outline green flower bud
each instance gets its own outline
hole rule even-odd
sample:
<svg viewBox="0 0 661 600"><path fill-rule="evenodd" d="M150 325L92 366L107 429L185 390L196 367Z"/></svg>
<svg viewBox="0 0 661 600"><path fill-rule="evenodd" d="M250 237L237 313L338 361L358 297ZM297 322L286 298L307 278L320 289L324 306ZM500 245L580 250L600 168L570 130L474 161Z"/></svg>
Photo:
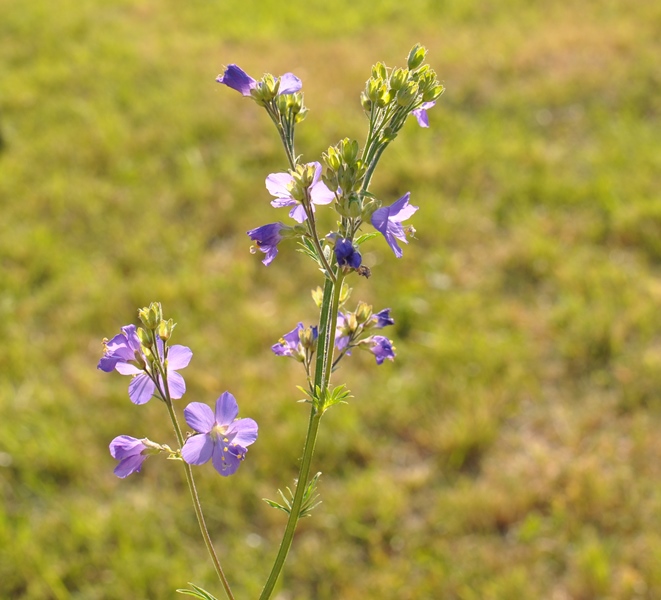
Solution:
<svg viewBox="0 0 661 600"><path fill-rule="evenodd" d="M356 218L360 216L362 211L362 204L360 199L358 195L354 192L349 195L347 199L347 206L346 204L347 212L347 216L351 218Z"/></svg>
<svg viewBox="0 0 661 600"><path fill-rule="evenodd" d="M383 108L387 106L391 102L392 98L392 94L388 87L384 83L379 90L379 94L377 100L377 106Z"/></svg>
<svg viewBox="0 0 661 600"><path fill-rule="evenodd" d="M423 62L425 58L426 54L426 49L422 46L420 44L416 44L411 50L408 58L407 65L410 70L414 70L418 68Z"/></svg>
<svg viewBox="0 0 661 600"><path fill-rule="evenodd" d="M306 117L308 113L308 109L304 107L296 115L295 119L295 123L299 123L303 121Z"/></svg>
<svg viewBox="0 0 661 600"><path fill-rule="evenodd" d="M371 102L377 102L379 98L382 85L382 82L376 79L369 79L366 84L365 93Z"/></svg>
<svg viewBox="0 0 661 600"><path fill-rule="evenodd" d="M313 300L318 308L321 308L323 301L323 291L322 289L319 285L317 288L311 291L311 293Z"/></svg>
<svg viewBox="0 0 661 600"><path fill-rule="evenodd" d="M390 81L390 85L393 90L397 91L404 87L407 83L409 74L407 69L398 68L392 73Z"/></svg>
<svg viewBox="0 0 661 600"><path fill-rule="evenodd" d="M361 219L365 222L369 222L373 213L381 206L380 202L373 198L371 198L363 203L363 209L361 215Z"/></svg>
<svg viewBox="0 0 661 600"><path fill-rule="evenodd" d="M387 77L387 71L386 67L383 63L379 62L372 66L372 78L377 79L385 80Z"/></svg>
<svg viewBox="0 0 661 600"><path fill-rule="evenodd" d="M417 83L410 81L406 86L398 91L396 95L396 100L399 105L403 107L409 106L418 95L419 91L419 87Z"/></svg>
<svg viewBox="0 0 661 600"><path fill-rule="evenodd" d="M342 163L340 155L335 147L331 146L328 149L327 153L323 154L323 159L328 168L333 171L338 171Z"/></svg>
<svg viewBox="0 0 661 600"><path fill-rule="evenodd" d="M140 319L147 329L154 331L162 319L162 311L160 303L156 302L152 302L149 307L145 307L139 310L138 313Z"/></svg>
<svg viewBox="0 0 661 600"><path fill-rule="evenodd" d="M359 146L357 140L349 140L348 138L344 138L340 143L340 152L345 164L352 165L356 161L358 154L359 150Z"/></svg>
<svg viewBox="0 0 661 600"><path fill-rule="evenodd" d="M358 304L355 314L356 319L358 323L362 325L370 320L372 316L373 312L372 306L362 301L361 300Z"/></svg>
<svg viewBox="0 0 661 600"><path fill-rule="evenodd" d="M363 109L368 115L371 113L372 109L372 105L373 103L365 92L361 92L360 99L361 105Z"/></svg>
<svg viewBox="0 0 661 600"><path fill-rule="evenodd" d="M299 334L299 341L305 350L309 351L311 354L316 348L316 339L314 335L314 331L312 327L305 327Z"/></svg>
<svg viewBox="0 0 661 600"><path fill-rule="evenodd" d="M423 102L428 102L433 101L440 97L444 93L445 89L441 84L435 86L430 89L424 91L422 97Z"/></svg>
<svg viewBox="0 0 661 600"><path fill-rule="evenodd" d="M173 330L176 325L171 318L167 321L161 321L158 328L158 335L162 341L167 341L170 339Z"/></svg>
<svg viewBox="0 0 661 600"><path fill-rule="evenodd" d="M137 328L137 335L142 345L149 348L152 344L152 339L150 334L146 330L141 327Z"/></svg>

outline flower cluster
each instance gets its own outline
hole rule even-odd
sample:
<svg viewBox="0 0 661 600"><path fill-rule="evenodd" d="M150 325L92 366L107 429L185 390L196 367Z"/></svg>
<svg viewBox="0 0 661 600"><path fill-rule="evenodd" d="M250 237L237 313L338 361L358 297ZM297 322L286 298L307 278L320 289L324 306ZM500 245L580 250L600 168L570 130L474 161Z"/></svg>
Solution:
<svg viewBox="0 0 661 600"><path fill-rule="evenodd" d="M387 207L367 192L372 172L386 146L394 139L409 115L413 115L421 127L429 127L428 110L432 108L443 91L434 71L424 63L426 50L417 44L409 54L406 68L389 69L382 63L376 64L361 96L362 106L370 120L370 132L365 147L361 150L356 140L343 139L323 154L324 170L318 161L299 165L293 153L294 125L299 121L291 116L304 112L300 80L290 72L278 78L268 74L258 81L251 77L236 65L229 65L217 81L255 100L264 107L278 128L289 155L291 169L284 172L273 173L266 178L266 188L273 199L270 204L276 208L289 207L289 217L305 227L289 227L279 221L251 229L247 233L258 249L266 254L262 262L268 266L278 253L278 246L284 238L298 238L306 248L311 246L313 257L328 274L332 255L336 264L344 270L361 272L362 258L359 247L366 239L358 234L362 224L368 222L383 236L397 258L403 256L398 241L407 243L407 238L416 232L412 226L403 225L419 208L409 203L410 196L408 192ZM314 220L315 207L332 205L339 216L338 229L323 239L319 238ZM331 253L326 252L323 245L330 246Z"/></svg>
<svg viewBox="0 0 661 600"><path fill-rule="evenodd" d="M248 446L257 439L257 424L251 419L237 419L238 406L234 397L226 391L217 401L215 414L204 404L192 402L183 411L188 424L198 434L189 437L179 452L172 450L169 446L158 444L146 438L139 439L128 435L121 435L114 438L109 447L111 456L120 461L113 472L121 479L141 470L143 463L149 455L165 452L173 458L179 458L193 465L203 464L211 458L214 466L221 475L226 476L235 473L241 461L245 459ZM186 390L185 380L177 371L187 366L192 358L192 351L184 346L168 344L175 324L162 318L162 310L159 302L138 311L143 327L128 325L121 328L121 333L109 341L104 341L104 355L96 367L105 372L116 370L121 374L133 376L129 386L129 397L133 403L140 405L146 403L155 395L168 405L183 396Z"/></svg>

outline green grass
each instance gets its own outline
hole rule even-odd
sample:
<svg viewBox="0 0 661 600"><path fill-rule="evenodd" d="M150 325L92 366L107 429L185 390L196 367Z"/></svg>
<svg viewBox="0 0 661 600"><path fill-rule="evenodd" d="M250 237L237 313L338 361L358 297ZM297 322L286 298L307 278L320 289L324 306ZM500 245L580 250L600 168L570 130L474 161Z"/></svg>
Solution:
<svg viewBox="0 0 661 600"><path fill-rule="evenodd" d="M211 402L227 388L238 398L242 414L260 422L260 437L237 476L221 480L210 467L196 471L210 526L238 598L256 598L275 554L285 518L262 502L294 479L308 416L295 386L303 382L295 363L274 358L268 347L298 321L316 318L308 290L320 283L315 269L287 246L267 270L250 253L246 230L274 219L262 181L285 164L269 121L253 104L213 82L224 64L236 62L252 74L293 72L302 77L310 116L299 128L298 149L310 161L343 136L363 138L366 125L357 98L373 63L402 64L412 44L422 42L447 91L431 114L429 131L409 124L385 156L372 188L387 203L409 190L420 210L413 220L418 233L399 262L378 239L365 257L374 276L355 282L353 297L394 309L397 361L377 368L370 356L356 355L339 371L356 398L325 417L313 470L321 470L322 505L301 525L280 590L279 600L589 598L661 598L661 283L661 75L661 7L651 3L585 1L572 8L564 3L402 2L208 2L63 0L0 4L0 597L33 600L168 599L189 580L220 593L197 533L182 474L176 465L152 457L140 475L117 481L106 445L121 432L174 443L162 404L134 407L127 399L125 379L96 371L102 340L135 318L136 308L157 299L179 324L174 339L193 348L186 400Z"/></svg>

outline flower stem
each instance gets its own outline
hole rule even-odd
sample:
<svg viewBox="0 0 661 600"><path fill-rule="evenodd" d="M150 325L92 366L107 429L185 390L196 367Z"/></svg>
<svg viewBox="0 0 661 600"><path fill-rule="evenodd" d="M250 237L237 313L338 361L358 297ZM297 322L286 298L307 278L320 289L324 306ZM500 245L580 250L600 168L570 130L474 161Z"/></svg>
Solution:
<svg viewBox="0 0 661 600"><path fill-rule="evenodd" d="M299 519L305 491L307 486L322 413L312 404L307 434L293 500L284 534L272 570L258 600L268 600L271 595L283 568L290 548ZM326 279L320 317L317 357L315 369L315 388L320 388L322 396L329 383L333 358L335 332L343 277L342 272L338 269L335 275L335 281Z"/></svg>
<svg viewBox="0 0 661 600"><path fill-rule="evenodd" d="M193 506L204 542L213 564L217 575L220 580L222 585L229 600L235 600L226 577L221 566L208 531L205 521L201 505L195 484L191 466L182 460L191 497ZM167 379L165 379L165 401L175 432L180 448L182 448L184 443L184 438L174 410L167 386Z"/></svg>

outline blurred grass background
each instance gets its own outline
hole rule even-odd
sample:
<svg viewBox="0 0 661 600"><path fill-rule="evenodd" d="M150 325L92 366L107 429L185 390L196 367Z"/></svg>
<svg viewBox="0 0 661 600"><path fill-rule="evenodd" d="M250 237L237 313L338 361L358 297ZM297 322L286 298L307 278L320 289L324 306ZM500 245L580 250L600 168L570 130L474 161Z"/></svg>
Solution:
<svg viewBox="0 0 661 600"><path fill-rule="evenodd" d="M171 598L188 580L217 590L177 465L150 458L141 474L120 482L113 474L107 443L121 433L173 443L162 404L134 407L127 398L127 379L96 371L102 340L136 318L136 308L157 299L179 324L174 341L193 348L186 401L212 402L226 388L238 397L242 414L260 422L260 437L236 477L222 479L209 467L197 473L210 527L238 598L255 598L273 559L285 518L262 502L294 479L307 419L307 408L296 403L301 375L295 363L273 357L268 347L298 321L316 318L308 290L319 282L315 269L286 245L268 270L251 254L245 230L274 220L263 178L285 166L271 122L250 102L213 81L225 64L236 62L253 75L291 71L302 78L310 116L299 128L298 149L310 161L343 136L363 139L366 126L357 97L375 61L402 66L413 43L421 42L447 90L423 131L412 121L383 159L372 190L388 203L409 190L420 210L412 221L419 232L399 262L379 238L365 258L374 277L355 282L353 298L393 308L398 359L377 369L371 356L358 353L340 371L356 398L325 417L316 459L323 503L299 530L278 599L620 599L661 597L661 151L661 3L616 0L491 2L484 0L349 2L246 0L240 3L160 0L0 1L0 598L34 600Z"/></svg>

